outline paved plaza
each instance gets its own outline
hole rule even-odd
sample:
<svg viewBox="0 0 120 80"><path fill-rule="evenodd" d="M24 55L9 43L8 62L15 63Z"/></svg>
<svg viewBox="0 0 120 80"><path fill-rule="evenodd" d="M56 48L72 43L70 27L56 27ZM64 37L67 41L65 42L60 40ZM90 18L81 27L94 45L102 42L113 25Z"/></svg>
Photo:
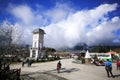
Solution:
<svg viewBox="0 0 120 80"><path fill-rule="evenodd" d="M120 80L120 70L116 70L116 66L114 62L113 65L113 74L117 76L115 78L109 77L111 78L108 78L106 72L104 68L104 66L96 66L92 64L80 64L72 63L72 59L62 59L61 62L62 64L62 68L60 73L57 73L56 69L56 65L58 61L47 62L43 63L36 63L32 64L32 66L31 67L27 67L27 65L26 63L24 67L21 67L21 64L17 64L11 65L11 69L14 68L21 68L21 72L22 78L25 78L22 80Z"/></svg>

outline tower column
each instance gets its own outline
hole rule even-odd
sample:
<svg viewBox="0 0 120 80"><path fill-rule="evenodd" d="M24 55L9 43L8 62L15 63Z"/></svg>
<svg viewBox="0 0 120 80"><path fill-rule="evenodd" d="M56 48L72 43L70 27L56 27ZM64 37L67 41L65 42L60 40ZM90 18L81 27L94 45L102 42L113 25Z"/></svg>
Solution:
<svg viewBox="0 0 120 80"><path fill-rule="evenodd" d="M30 50L30 58L32 58L33 53L31 48Z"/></svg>
<svg viewBox="0 0 120 80"><path fill-rule="evenodd" d="M35 55L35 59L37 59L39 55L38 52L38 48L35 53L37 53Z"/></svg>

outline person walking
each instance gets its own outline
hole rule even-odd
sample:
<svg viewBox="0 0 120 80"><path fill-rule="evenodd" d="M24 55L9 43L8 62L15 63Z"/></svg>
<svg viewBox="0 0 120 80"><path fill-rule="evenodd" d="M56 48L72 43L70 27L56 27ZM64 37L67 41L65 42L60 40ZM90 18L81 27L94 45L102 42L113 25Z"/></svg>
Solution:
<svg viewBox="0 0 120 80"><path fill-rule="evenodd" d="M116 63L117 70L120 70L120 61L118 59Z"/></svg>
<svg viewBox="0 0 120 80"><path fill-rule="evenodd" d="M32 62L29 58L28 63L28 67L31 67L32 63Z"/></svg>
<svg viewBox="0 0 120 80"><path fill-rule="evenodd" d="M24 67L25 62L25 58L23 61L22 59L22 67Z"/></svg>
<svg viewBox="0 0 120 80"><path fill-rule="evenodd" d="M110 77L110 73L113 78L115 77L112 72L112 64L109 60L108 58L107 61L105 63L105 69L107 73L107 76Z"/></svg>
<svg viewBox="0 0 120 80"><path fill-rule="evenodd" d="M57 63L57 70L59 74L60 72L60 70L62 65L60 61Z"/></svg>

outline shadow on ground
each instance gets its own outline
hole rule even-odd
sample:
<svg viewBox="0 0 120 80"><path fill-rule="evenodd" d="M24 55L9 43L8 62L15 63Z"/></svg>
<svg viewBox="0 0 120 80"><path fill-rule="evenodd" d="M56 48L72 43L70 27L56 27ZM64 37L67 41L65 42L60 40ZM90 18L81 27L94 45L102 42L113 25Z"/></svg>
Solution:
<svg viewBox="0 0 120 80"><path fill-rule="evenodd" d="M120 77L120 73L119 75L113 75L116 77Z"/></svg>
<svg viewBox="0 0 120 80"><path fill-rule="evenodd" d="M52 71L54 73L55 72L56 74L57 70L55 69L53 70L52 70L44 72L36 72L32 73L24 74L21 75L21 80L68 80L64 78L51 73ZM78 71L81 69L73 68L68 69L66 68L61 68L60 73L70 73L73 72Z"/></svg>
<svg viewBox="0 0 120 80"><path fill-rule="evenodd" d="M61 68L60 71L60 73L69 73L77 71L81 70L80 69L74 68L66 69L68 68ZM52 69L54 70L46 71L48 73L52 73L50 72L56 73L58 71L56 69Z"/></svg>
<svg viewBox="0 0 120 80"><path fill-rule="evenodd" d="M39 73L41 72L34 72L36 73L32 73L21 75L21 80L68 80L62 77L60 77L56 75L51 74L47 72Z"/></svg>
<svg viewBox="0 0 120 80"><path fill-rule="evenodd" d="M81 70L76 68L65 69L67 68L62 68L60 72L61 73L69 73L77 71Z"/></svg>

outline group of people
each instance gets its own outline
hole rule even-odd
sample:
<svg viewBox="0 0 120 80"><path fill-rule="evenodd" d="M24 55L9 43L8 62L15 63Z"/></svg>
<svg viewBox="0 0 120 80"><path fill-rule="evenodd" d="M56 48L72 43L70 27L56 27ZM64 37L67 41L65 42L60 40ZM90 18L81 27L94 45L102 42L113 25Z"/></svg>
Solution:
<svg viewBox="0 0 120 80"><path fill-rule="evenodd" d="M28 65L26 66L30 67L32 65L32 61L30 60L25 61L27 60L23 60L22 63L22 67L24 67L24 64L27 62Z"/></svg>

